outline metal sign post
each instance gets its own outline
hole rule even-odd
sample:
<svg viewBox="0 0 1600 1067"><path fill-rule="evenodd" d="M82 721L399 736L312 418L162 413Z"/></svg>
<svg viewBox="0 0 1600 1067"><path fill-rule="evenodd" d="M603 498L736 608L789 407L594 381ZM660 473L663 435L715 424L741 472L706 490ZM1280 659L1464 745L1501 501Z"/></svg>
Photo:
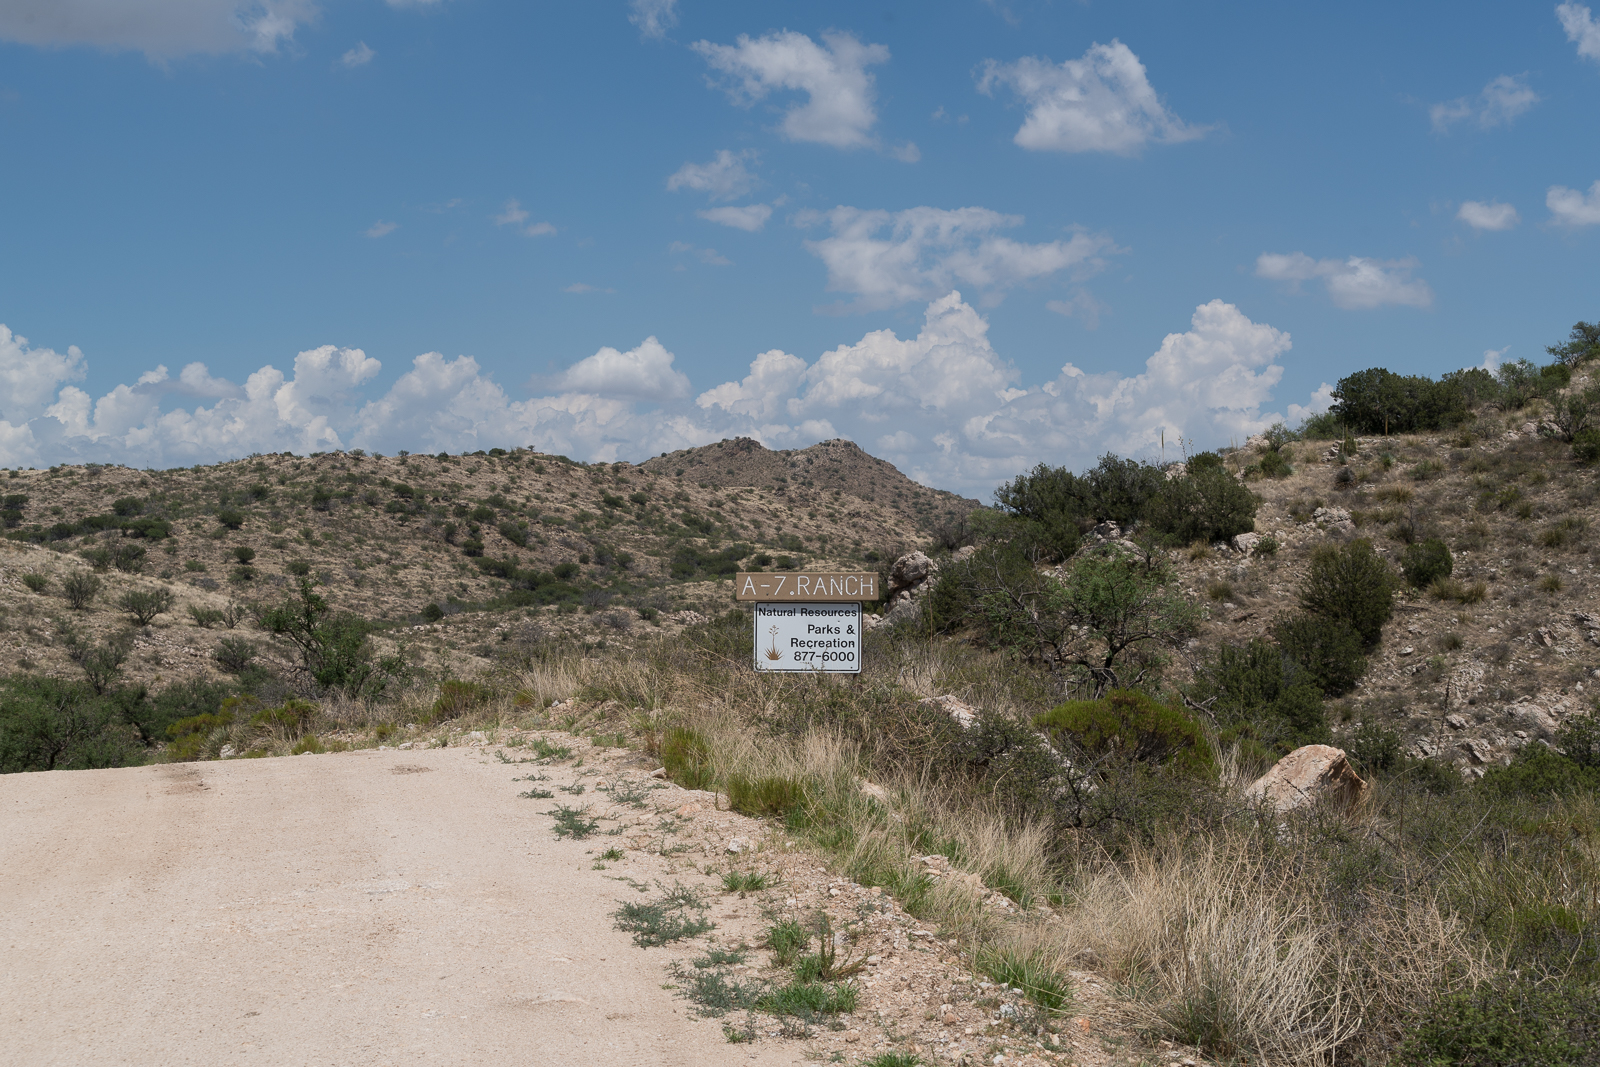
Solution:
<svg viewBox="0 0 1600 1067"><path fill-rule="evenodd" d="M754 602L755 669L759 671L835 673L860 673L862 664L863 602L879 599L879 581L877 573L740 573L735 576L736 600Z"/></svg>

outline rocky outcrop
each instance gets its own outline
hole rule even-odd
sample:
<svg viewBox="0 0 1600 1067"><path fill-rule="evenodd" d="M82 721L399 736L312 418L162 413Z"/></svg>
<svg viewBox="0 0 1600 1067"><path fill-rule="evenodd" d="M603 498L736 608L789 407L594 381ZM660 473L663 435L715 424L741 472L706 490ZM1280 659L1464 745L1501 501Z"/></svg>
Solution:
<svg viewBox="0 0 1600 1067"><path fill-rule="evenodd" d="M1278 813L1288 812L1309 803L1326 801L1348 809L1359 803L1368 794L1368 784L1356 774L1344 751L1327 745L1308 745L1291 752L1247 789L1247 795L1268 801Z"/></svg>
<svg viewBox="0 0 1600 1067"><path fill-rule="evenodd" d="M921 699L918 703L937 708L948 714L964 729L975 725L978 719L978 709L951 694Z"/></svg>

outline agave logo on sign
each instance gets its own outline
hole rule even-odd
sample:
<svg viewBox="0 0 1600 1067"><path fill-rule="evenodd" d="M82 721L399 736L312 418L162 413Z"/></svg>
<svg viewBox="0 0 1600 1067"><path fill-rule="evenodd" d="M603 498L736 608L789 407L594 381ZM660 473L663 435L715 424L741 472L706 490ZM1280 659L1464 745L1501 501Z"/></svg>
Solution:
<svg viewBox="0 0 1600 1067"><path fill-rule="evenodd" d="M761 671L859 673L861 669L862 610L859 603L757 603L754 610L755 646L755 668Z"/></svg>

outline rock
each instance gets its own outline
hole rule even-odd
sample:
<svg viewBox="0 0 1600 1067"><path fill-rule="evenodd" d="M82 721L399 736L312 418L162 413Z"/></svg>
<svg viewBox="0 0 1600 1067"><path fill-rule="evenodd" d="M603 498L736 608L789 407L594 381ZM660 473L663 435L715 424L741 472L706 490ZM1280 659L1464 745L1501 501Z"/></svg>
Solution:
<svg viewBox="0 0 1600 1067"><path fill-rule="evenodd" d="M401 750L411 750L414 746L413 742L408 741L397 746Z"/></svg>
<svg viewBox="0 0 1600 1067"><path fill-rule="evenodd" d="M888 791L883 787L864 779L859 779L858 784L860 792L869 798L887 806L891 800Z"/></svg>
<svg viewBox="0 0 1600 1067"><path fill-rule="evenodd" d="M1430 740L1426 738L1419 738L1413 743L1412 750L1414 757L1421 759L1433 758L1438 752L1437 746Z"/></svg>
<svg viewBox="0 0 1600 1067"><path fill-rule="evenodd" d="M952 560L958 562L964 561L969 558L977 552L977 546L973 545L969 545L958 549L951 556Z"/></svg>
<svg viewBox="0 0 1600 1067"><path fill-rule="evenodd" d="M1105 521L1092 528L1088 534L1100 541L1114 541L1122 539L1123 535L1119 525L1113 521Z"/></svg>
<svg viewBox="0 0 1600 1067"><path fill-rule="evenodd" d="M1232 540L1233 548L1242 555L1247 556L1252 554L1262 538L1260 534L1252 532L1237 534Z"/></svg>
<svg viewBox="0 0 1600 1067"><path fill-rule="evenodd" d="M471 731L468 736L469 741L475 743L484 743L488 740L484 731Z"/></svg>
<svg viewBox="0 0 1600 1067"><path fill-rule="evenodd" d="M1549 733L1555 731L1559 725L1559 720L1549 709L1529 703L1519 703L1507 707L1504 712L1507 717L1519 720L1531 728Z"/></svg>
<svg viewBox="0 0 1600 1067"><path fill-rule="evenodd" d="M1553 647L1556 642L1555 636L1551 630L1547 628L1541 627L1535 631L1533 636L1537 643L1544 647Z"/></svg>
<svg viewBox="0 0 1600 1067"><path fill-rule="evenodd" d="M918 703L940 708L956 720L965 729L977 723L978 709L951 694L921 699Z"/></svg>
<svg viewBox="0 0 1600 1067"><path fill-rule="evenodd" d="M955 1025L959 1024L959 1017L952 1011L946 1011L942 1017L942 1022L946 1025Z"/></svg>
<svg viewBox="0 0 1600 1067"><path fill-rule="evenodd" d="M896 559L891 569L889 577L890 593L920 585L937 569L933 561L926 555L918 550Z"/></svg>
<svg viewBox="0 0 1600 1067"><path fill-rule="evenodd" d="M1368 786L1353 770L1344 751L1327 745L1308 745L1291 752L1248 788L1247 795L1261 797L1269 801L1278 812L1283 813L1326 797L1348 808L1359 802L1367 794Z"/></svg>
<svg viewBox="0 0 1600 1067"><path fill-rule="evenodd" d="M735 837L731 839L726 847L726 851L731 854L739 854L750 850L752 846L749 838L739 837Z"/></svg>
<svg viewBox="0 0 1600 1067"><path fill-rule="evenodd" d="M1445 721L1446 725L1452 729L1457 730L1461 730L1466 729L1469 725L1469 721L1463 716L1459 714L1451 714L1446 716Z"/></svg>
<svg viewBox="0 0 1600 1067"><path fill-rule="evenodd" d="M649 777L653 779L665 779L667 776L667 772L665 767L659 767L649 773Z"/></svg>
<svg viewBox="0 0 1600 1067"><path fill-rule="evenodd" d="M1466 663L1457 668L1448 681L1446 688L1446 707L1450 708L1463 706L1474 701L1481 692L1485 669L1480 663Z"/></svg>
<svg viewBox="0 0 1600 1067"><path fill-rule="evenodd" d="M1461 747L1473 762L1480 765L1490 763L1493 758L1492 750L1486 741L1474 738L1462 742Z"/></svg>
<svg viewBox="0 0 1600 1067"><path fill-rule="evenodd" d="M705 810L703 806L697 803L692 802L683 805L673 813L679 817L686 818L699 813Z"/></svg>
<svg viewBox="0 0 1600 1067"><path fill-rule="evenodd" d="M226 759L234 757L237 753L235 747L231 744L225 744L219 752L219 758Z"/></svg>
<svg viewBox="0 0 1600 1067"><path fill-rule="evenodd" d="M1413 655L1415 650L1410 645L1399 649L1398 655L1405 657Z"/></svg>
<svg viewBox="0 0 1600 1067"><path fill-rule="evenodd" d="M1255 434L1247 438L1246 443L1246 447L1258 452L1266 452L1271 448L1270 443L1265 434Z"/></svg>
<svg viewBox="0 0 1600 1067"><path fill-rule="evenodd" d="M1600 615L1587 612L1575 612L1573 616L1574 621L1581 627L1590 631L1600 630Z"/></svg>

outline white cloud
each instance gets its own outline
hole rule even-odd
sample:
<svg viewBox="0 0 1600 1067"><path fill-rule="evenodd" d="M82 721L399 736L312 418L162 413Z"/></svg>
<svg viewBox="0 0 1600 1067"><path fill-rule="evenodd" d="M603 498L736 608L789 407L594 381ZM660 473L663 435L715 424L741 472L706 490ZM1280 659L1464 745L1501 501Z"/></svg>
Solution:
<svg viewBox="0 0 1600 1067"><path fill-rule="evenodd" d="M191 363L174 383L163 366L96 399L73 384L85 371L83 354L32 348L0 326L1 466L103 461L158 467L217 461L260 451L317 451L351 447L427 452L522 446L593 460L634 459L743 434L780 449L843 435L865 444L925 483L980 494L1040 461L1083 467L1105 450L1155 459L1163 429L1169 444L1188 437L1200 448L1242 439L1279 418L1269 408L1291 338L1220 300L1197 307L1186 330L1167 335L1137 374L1089 374L1068 363L1051 379L1027 385L1014 365L993 349L984 317L953 291L931 302L915 337L879 329L810 360L774 348L753 358L746 375L695 394L672 354L653 336L627 351L605 347L554 376L540 396L514 401L470 356L419 355L390 388L367 400L361 395L380 370L362 351L328 346L298 354L291 376L264 366L238 387ZM1293 420L1327 406L1326 384L1303 405L1288 405ZM209 402L162 411L162 397L173 392Z"/></svg>
<svg viewBox="0 0 1600 1067"><path fill-rule="evenodd" d="M1589 7L1572 2L1562 2L1555 10L1569 40L1577 45L1578 54L1585 58L1600 61L1600 22L1596 21Z"/></svg>
<svg viewBox="0 0 1600 1067"><path fill-rule="evenodd" d="M708 221L752 232L760 231L772 214L773 208L765 204L755 204L742 206L729 206L703 210L696 212L699 217Z"/></svg>
<svg viewBox="0 0 1600 1067"><path fill-rule="evenodd" d="M549 235L556 233L556 227L545 221L528 224L529 214L520 204L518 200L514 198L508 200L501 213L494 216L493 220L497 226L511 226L526 236L533 237Z"/></svg>
<svg viewBox="0 0 1600 1067"><path fill-rule="evenodd" d="M1077 290L1066 300L1051 300L1046 302L1046 309L1066 317L1075 317L1081 320L1087 329L1097 329L1100 315L1109 311L1109 307L1085 290Z"/></svg>
<svg viewBox="0 0 1600 1067"><path fill-rule="evenodd" d="M1489 202L1466 201L1461 204L1456 217L1460 220L1477 229L1495 231L1509 230L1519 224L1520 216L1512 205L1493 201Z"/></svg>
<svg viewBox="0 0 1600 1067"><path fill-rule="evenodd" d="M341 64L348 69L353 69L370 63L377 53L361 40L356 47L344 53L340 60Z"/></svg>
<svg viewBox="0 0 1600 1067"><path fill-rule="evenodd" d="M686 163L667 179L666 187L670 191L677 191L684 188L707 193L712 200L725 200L744 195L754 186L755 178L744 165L745 158L753 158L754 152L747 151L736 154L725 149L719 151L714 159L704 164Z"/></svg>
<svg viewBox="0 0 1600 1067"><path fill-rule="evenodd" d="M374 239L382 238L393 232L398 228L399 224L391 221L379 220L365 231L365 236Z"/></svg>
<svg viewBox="0 0 1600 1067"><path fill-rule="evenodd" d="M805 213L796 220L802 225L826 222L832 235L805 244L828 268L828 291L854 294L856 310L891 307L908 301L929 299L959 284L978 288L989 302L998 299L1005 289L1071 268L1082 277L1103 267L1102 254L1117 250L1108 237L1079 233L1066 240L1030 244L1015 241L999 233L1022 224L1023 218L976 207L947 210L921 206L896 213L840 206L824 213Z"/></svg>
<svg viewBox="0 0 1600 1067"><path fill-rule="evenodd" d="M714 69L730 77L724 88L736 103L748 105L778 89L805 92L809 100L789 107L779 128L789 140L822 143L842 148L873 146L878 142L869 132L876 121L874 78L865 68L889 61L889 50L883 45L863 45L853 35L835 32L822 34L823 46L803 34L784 30L755 40L741 34L734 45L719 45L703 40L692 45Z"/></svg>
<svg viewBox="0 0 1600 1067"><path fill-rule="evenodd" d="M1502 75L1489 82L1476 98L1462 97L1432 106L1429 113L1434 132L1444 132L1459 121L1474 120L1478 126L1486 129L1509 124L1541 99L1525 82L1526 75Z"/></svg>
<svg viewBox="0 0 1600 1067"><path fill-rule="evenodd" d="M731 265L732 261L723 256L714 249L710 248L699 248L687 242L673 242L669 247L669 251L674 254L689 253L704 263L718 266Z"/></svg>
<svg viewBox="0 0 1600 1067"><path fill-rule="evenodd" d="M1297 287L1300 282L1321 278L1335 304L1344 309L1368 309L1392 304L1428 308L1432 302L1432 291L1424 280L1411 278L1411 272L1418 266L1414 259L1384 261L1355 256L1344 260L1332 259L1314 260L1305 254L1297 252L1289 254L1260 254L1256 264L1256 276L1268 279L1288 282Z"/></svg>
<svg viewBox="0 0 1600 1067"><path fill-rule="evenodd" d="M1511 346L1506 346L1499 349L1485 349L1481 368L1491 373L1496 373L1503 361L1504 356Z"/></svg>
<svg viewBox="0 0 1600 1067"><path fill-rule="evenodd" d="M157 61L190 54L214 54L250 50L269 54L292 39L295 29L317 17L315 0L8 0L0 5L0 40L45 47L89 46L109 51L138 51Z"/></svg>
<svg viewBox="0 0 1600 1067"><path fill-rule="evenodd" d="M1591 185L1587 193L1561 186L1553 186L1547 191L1546 204L1558 223L1573 227L1600 224L1600 179Z"/></svg>
<svg viewBox="0 0 1600 1067"><path fill-rule="evenodd" d="M629 21L639 29L642 37L649 39L661 39L665 37L666 31L678 23L677 0L630 0L629 5L630 10Z"/></svg>
<svg viewBox="0 0 1600 1067"><path fill-rule="evenodd" d="M1168 143L1198 139L1209 129L1187 125L1165 107L1150 84L1145 67L1127 46L1114 39L1109 45L1093 44L1081 59L1065 61L1058 66L1043 58L1026 57L1007 65L988 60L977 88L990 95L996 85L1009 86L1027 105L1028 113L1013 140L1027 149L1075 152L1107 152L1126 155L1135 153L1148 142Z"/></svg>

